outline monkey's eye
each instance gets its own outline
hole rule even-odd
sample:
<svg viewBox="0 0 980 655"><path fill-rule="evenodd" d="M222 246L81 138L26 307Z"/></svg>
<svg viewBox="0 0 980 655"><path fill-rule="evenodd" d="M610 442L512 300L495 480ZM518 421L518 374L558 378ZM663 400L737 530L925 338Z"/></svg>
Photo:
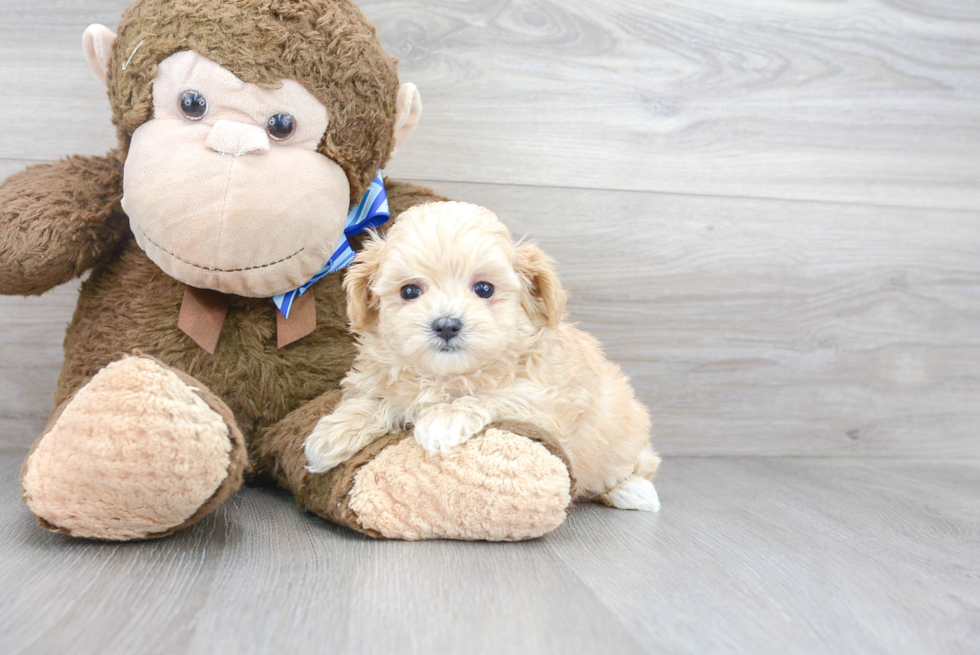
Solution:
<svg viewBox="0 0 980 655"><path fill-rule="evenodd" d="M296 121L292 115L284 113L280 113L269 118L266 125L268 135L273 139L279 141L287 139L293 135L296 129Z"/></svg>
<svg viewBox="0 0 980 655"><path fill-rule="evenodd" d="M402 287L401 292L401 297L405 300L413 300L417 298L422 295L422 290L418 285L414 284L409 284Z"/></svg>
<svg viewBox="0 0 980 655"><path fill-rule="evenodd" d="M206 98L198 92L193 90L185 90L182 94L179 100L179 104L180 110L185 117L193 121L201 120L208 113L208 106Z"/></svg>
<svg viewBox="0 0 980 655"><path fill-rule="evenodd" d="M474 293L481 298L487 299L494 295L494 286L490 283L483 281L476 283L473 288Z"/></svg>

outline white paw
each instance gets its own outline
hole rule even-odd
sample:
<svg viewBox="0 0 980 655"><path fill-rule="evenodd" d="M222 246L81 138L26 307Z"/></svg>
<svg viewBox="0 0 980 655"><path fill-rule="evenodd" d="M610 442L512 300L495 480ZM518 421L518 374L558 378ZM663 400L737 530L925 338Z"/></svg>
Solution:
<svg viewBox="0 0 980 655"><path fill-rule="evenodd" d="M352 446L354 440L347 435L343 425L331 420L331 416L324 416L318 423L304 443L305 454L309 463L306 469L313 473L324 473L345 462L360 449Z"/></svg>
<svg viewBox="0 0 980 655"><path fill-rule="evenodd" d="M454 410L446 406L433 409L422 414L416 422L414 428L414 438L428 453L447 455L455 447L467 441L486 427L488 423L486 418L475 413Z"/></svg>
<svg viewBox="0 0 980 655"><path fill-rule="evenodd" d="M614 508L658 512L661 506L657 492L652 482L644 478L632 476L604 494L600 500Z"/></svg>

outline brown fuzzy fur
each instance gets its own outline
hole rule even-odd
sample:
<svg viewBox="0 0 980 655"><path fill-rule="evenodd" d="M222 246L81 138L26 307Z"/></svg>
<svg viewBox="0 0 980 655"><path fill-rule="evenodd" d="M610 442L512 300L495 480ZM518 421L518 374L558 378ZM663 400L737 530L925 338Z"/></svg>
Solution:
<svg viewBox="0 0 980 655"><path fill-rule="evenodd" d="M7 295L37 295L80 275L105 257L129 231L128 222L119 205L122 194L122 163L115 157L87 157L73 156L55 164L35 165L8 178L0 188L0 225L3 231L0 240L0 259L5 265L0 268L0 293Z"/></svg>
<svg viewBox="0 0 980 655"><path fill-rule="evenodd" d="M393 132L399 83L394 60L384 52L375 36L375 29L350 0L227 0L217 3L194 0L136 0L121 17L108 75L109 95L121 143L127 148L134 131L153 116L152 84L160 62L178 51L194 50L235 74L244 81L274 88L284 79L295 79L326 106L331 121L318 151L342 166L350 183L352 205L358 202L378 170L384 166L394 146ZM120 64L129 61L124 72Z"/></svg>
<svg viewBox="0 0 980 655"><path fill-rule="evenodd" d="M151 534L152 539L172 534L199 521L230 497L242 485L249 466L247 450L245 440L230 408L215 394L185 373L176 369L172 369L183 382L194 389L197 394L215 411L222 417L229 428L229 436L232 442L232 448L228 470L228 476L208 501L204 504L190 517L181 524L164 532Z"/></svg>
<svg viewBox="0 0 980 655"><path fill-rule="evenodd" d="M194 514L178 525L163 531L145 534L144 538L153 539L165 537L192 525L198 522L222 503L241 487L249 465L248 456L244 437L238 427L233 414L225 403L197 381L179 370L171 369L181 381L190 386L201 399L223 418L229 429L229 437L232 443L227 476L215 492ZM57 406L50 416L41 435L32 446L24 462L19 475L23 486L23 481L33 454L45 437L53 428L74 396L74 393ZM37 520L40 526L50 531L70 535L70 531L50 523L38 515ZM136 354L146 357L141 352ZM159 360L153 360L160 364Z"/></svg>

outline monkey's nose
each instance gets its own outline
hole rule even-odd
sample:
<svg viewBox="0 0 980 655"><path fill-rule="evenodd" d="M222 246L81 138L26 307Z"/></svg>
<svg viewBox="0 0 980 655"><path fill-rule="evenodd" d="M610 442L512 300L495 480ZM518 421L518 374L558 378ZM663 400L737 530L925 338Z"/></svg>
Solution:
<svg viewBox="0 0 980 655"><path fill-rule="evenodd" d="M433 322L432 327L433 331L442 339L447 343L457 337L462 328L462 321L458 318L442 317Z"/></svg>
<svg viewBox="0 0 980 655"><path fill-rule="evenodd" d="M270 142L265 130L257 126L226 120L218 120L212 128L205 144L216 152L237 157L248 154L262 154L270 150Z"/></svg>

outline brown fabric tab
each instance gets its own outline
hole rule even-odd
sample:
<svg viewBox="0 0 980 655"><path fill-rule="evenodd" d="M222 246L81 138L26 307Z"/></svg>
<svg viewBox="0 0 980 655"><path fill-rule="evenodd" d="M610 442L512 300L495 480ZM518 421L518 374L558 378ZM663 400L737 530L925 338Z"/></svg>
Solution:
<svg viewBox="0 0 980 655"><path fill-rule="evenodd" d="M316 305L313 288L296 298L290 310L290 315L287 320L276 308L277 324L277 338L278 348L283 348L314 332L317 326Z"/></svg>
<svg viewBox="0 0 980 655"><path fill-rule="evenodd" d="M186 286L178 321L178 327L189 336L202 348L210 354L214 355L227 314L230 302L229 296L216 291L200 289Z"/></svg>

